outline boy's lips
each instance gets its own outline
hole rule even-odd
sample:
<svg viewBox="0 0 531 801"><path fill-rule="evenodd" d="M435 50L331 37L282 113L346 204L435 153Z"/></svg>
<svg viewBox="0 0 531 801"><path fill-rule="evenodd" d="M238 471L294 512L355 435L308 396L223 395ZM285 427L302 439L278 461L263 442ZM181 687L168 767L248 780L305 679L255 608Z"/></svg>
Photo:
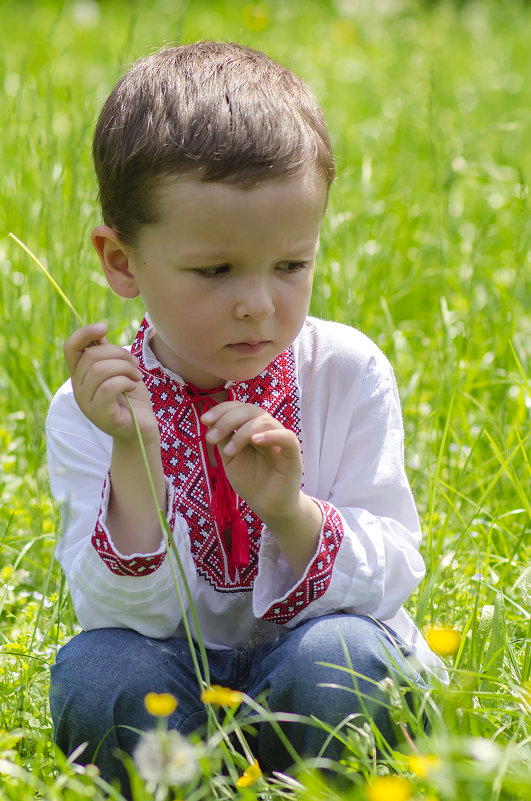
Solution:
<svg viewBox="0 0 531 801"><path fill-rule="evenodd" d="M228 347L241 355L254 355L258 354L269 344L270 340L261 340L259 341L253 340L229 344Z"/></svg>

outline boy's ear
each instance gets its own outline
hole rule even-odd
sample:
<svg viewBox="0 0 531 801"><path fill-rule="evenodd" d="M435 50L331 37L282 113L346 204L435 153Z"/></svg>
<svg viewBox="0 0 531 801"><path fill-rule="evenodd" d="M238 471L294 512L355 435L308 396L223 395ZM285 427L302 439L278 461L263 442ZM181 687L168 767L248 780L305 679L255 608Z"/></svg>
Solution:
<svg viewBox="0 0 531 801"><path fill-rule="evenodd" d="M139 291L136 280L129 268L130 249L126 247L115 230L108 226L100 225L93 229L91 237L92 244L100 259L106 277L111 288L120 296L126 298L133 298L139 295Z"/></svg>

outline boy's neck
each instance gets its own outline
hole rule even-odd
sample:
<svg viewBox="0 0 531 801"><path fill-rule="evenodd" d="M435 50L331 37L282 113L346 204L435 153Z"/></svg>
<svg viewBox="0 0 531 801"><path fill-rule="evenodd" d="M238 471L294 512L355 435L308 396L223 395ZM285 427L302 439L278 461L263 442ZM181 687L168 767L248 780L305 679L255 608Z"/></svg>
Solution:
<svg viewBox="0 0 531 801"><path fill-rule="evenodd" d="M186 389L191 396L198 399L206 398L210 398L217 403L227 400L229 396L224 384L219 386L207 389L203 388L199 388L187 381L185 384Z"/></svg>

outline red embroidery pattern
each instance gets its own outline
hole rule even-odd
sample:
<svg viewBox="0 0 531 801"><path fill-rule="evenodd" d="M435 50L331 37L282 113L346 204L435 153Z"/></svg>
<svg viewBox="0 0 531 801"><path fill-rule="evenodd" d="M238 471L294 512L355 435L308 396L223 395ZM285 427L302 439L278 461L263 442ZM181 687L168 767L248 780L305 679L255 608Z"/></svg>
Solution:
<svg viewBox="0 0 531 801"><path fill-rule="evenodd" d="M144 371L144 381L150 393L154 411L158 420L161 439L161 452L164 472L174 486L173 516L179 513L188 523L192 555L198 572L219 592L251 591L257 572L262 522L243 500L239 500L239 513L249 529L250 557L248 565L239 570L235 568L214 520L211 509L212 488L209 483L206 459L200 436L199 413L185 384L173 379L159 367L148 372L143 363L143 346L145 333L150 324L144 319L132 346L132 353L137 356ZM229 395L235 400L259 405L300 437L301 431L299 396L292 352L288 350L281 354L258 377L229 385ZM119 558L110 545L100 524L93 535L99 542L96 548L111 570L124 574L136 574L130 562ZM155 562L142 565L144 574L149 568L155 570Z"/></svg>
<svg viewBox="0 0 531 801"><path fill-rule="evenodd" d="M159 568L165 557L165 552L153 556L145 557L139 556L132 559L119 557L112 548L110 544L106 533L98 521L94 532L92 536L92 545L105 563L111 572L120 575L129 575L133 576L146 575L155 571Z"/></svg>
<svg viewBox="0 0 531 801"><path fill-rule="evenodd" d="M95 529L91 541L93 546L100 557L105 563L111 572L120 575L129 575L133 576L146 575L157 570L165 559L166 552L150 556L143 556L139 555L132 558L120 556L113 548L108 538L107 534L98 518ZM107 479L103 486L102 498L106 493ZM174 523L174 514L171 521Z"/></svg>
<svg viewBox="0 0 531 801"><path fill-rule="evenodd" d="M343 537L343 527L340 515L330 504L314 499L323 513L323 524L320 536L320 547L303 581L287 596L279 602L272 605L263 616L263 619L279 624L284 624L290 621L310 603L323 595L330 582L334 561Z"/></svg>

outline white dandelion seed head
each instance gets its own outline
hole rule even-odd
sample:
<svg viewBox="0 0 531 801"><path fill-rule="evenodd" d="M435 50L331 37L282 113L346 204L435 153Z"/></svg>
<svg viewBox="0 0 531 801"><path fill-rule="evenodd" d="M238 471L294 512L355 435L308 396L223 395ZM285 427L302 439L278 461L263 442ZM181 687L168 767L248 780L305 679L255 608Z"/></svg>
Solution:
<svg viewBox="0 0 531 801"><path fill-rule="evenodd" d="M387 693L392 688L394 688L394 683L391 677L386 677L377 683L377 686L382 692Z"/></svg>
<svg viewBox="0 0 531 801"><path fill-rule="evenodd" d="M152 730L142 735L133 755L134 761L141 777L147 782L154 785L177 786L185 784L193 779L197 772L199 758L198 749L176 731Z"/></svg>

